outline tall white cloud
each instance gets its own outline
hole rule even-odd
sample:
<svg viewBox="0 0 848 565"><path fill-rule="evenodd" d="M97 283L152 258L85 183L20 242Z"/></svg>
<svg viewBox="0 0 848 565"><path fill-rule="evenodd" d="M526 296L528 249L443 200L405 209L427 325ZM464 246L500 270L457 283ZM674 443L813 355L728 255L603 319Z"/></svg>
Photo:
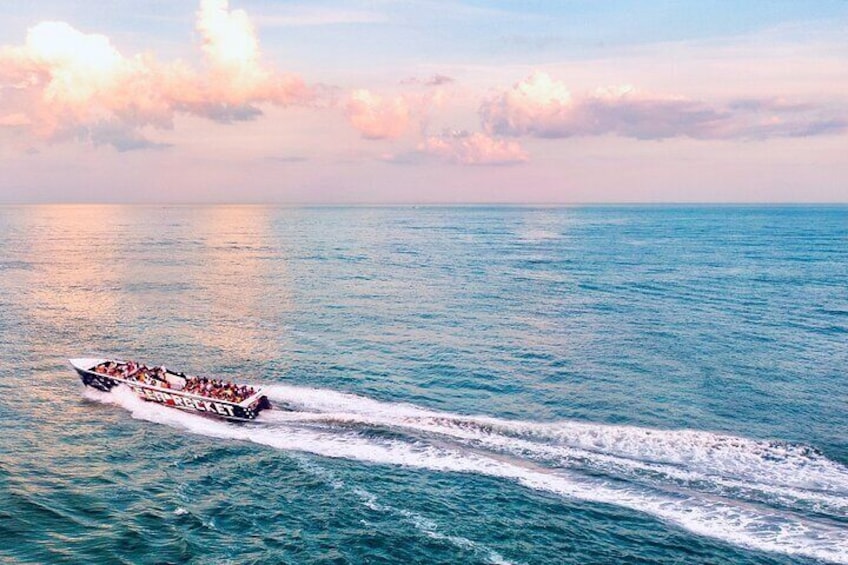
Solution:
<svg viewBox="0 0 848 565"><path fill-rule="evenodd" d="M0 46L0 95L4 102L4 115L0 115L0 127L24 127L42 139L86 138L98 143L99 132L108 131L105 142L122 149L157 146L153 143L144 143L139 130L145 126L169 128L176 113L188 113L224 122L249 119L261 113L260 104L286 105L310 100L312 93L300 78L281 74L263 65L256 34L245 11L229 9L227 0L203 0L198 11L197 28L202 40L201 47L205 55L205 67L196 69L179 60L162 63L151 54L123 55L104 35L83 33L64 22L42 22L30 28L23 46Z"/></svg>

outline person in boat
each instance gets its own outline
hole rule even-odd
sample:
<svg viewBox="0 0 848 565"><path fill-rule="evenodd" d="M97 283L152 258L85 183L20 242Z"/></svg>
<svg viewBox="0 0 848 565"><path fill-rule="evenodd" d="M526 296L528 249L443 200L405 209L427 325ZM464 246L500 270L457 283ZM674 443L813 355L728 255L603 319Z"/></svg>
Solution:
<svg viewBox="0 0 848 565"><path fill-rule="evenodd" d="M241 385L237 385L229 381L225 381L220 379L210 379L206 377L193 377L186 377L185 384L182 389L185 392L233 402L240 402L255 393L254 388ZM168 381L164 380L161 382L165 383Z"/></svg>
<svg viewBox="0 0 848 565"><path fill-rule="evenodd" d="M186 380L181 390L185 392L237 403L242 401L255 394L255 389L250 386L237 384L221 379L210 379L206 377L187 376L183 373L177 373ZM145 384L167 388L173 388L172 384L167 380L167 369L163 366L149 368L145 365L130 361L120 363L109 361L99 364L93 369L97 373L120 377L127 380L131 380Z"/></svg>

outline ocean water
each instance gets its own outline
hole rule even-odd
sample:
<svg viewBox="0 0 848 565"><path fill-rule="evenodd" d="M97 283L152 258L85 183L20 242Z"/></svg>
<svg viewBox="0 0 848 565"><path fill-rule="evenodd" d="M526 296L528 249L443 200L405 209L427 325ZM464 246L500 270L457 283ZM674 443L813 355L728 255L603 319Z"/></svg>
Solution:
<svg viewBox="0 0 848 565"><path fill-rule="evenodd" d="M350 207L346 208L97 206L0 206L0 563L460 564L777 564L848 563L848 207ZM265 412L255 424L229 424L144 403L122 389L109 394L84 390L66 358L108 354L266 386L273 403L295 410Z"/></svg>

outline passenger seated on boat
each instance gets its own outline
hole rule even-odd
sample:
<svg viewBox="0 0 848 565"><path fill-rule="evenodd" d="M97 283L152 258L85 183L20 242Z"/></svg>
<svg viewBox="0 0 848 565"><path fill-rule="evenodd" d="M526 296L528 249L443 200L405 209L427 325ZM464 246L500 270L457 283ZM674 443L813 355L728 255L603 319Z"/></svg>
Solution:
<svg viewBox="0 0 848 565"><path fill-rule="evenodd" d="M186 382L183 388L183 390L187 392L196 393L200 392L201 382L201 378L193 376L186 378Z"/></svg>
<svg viewBox="0 0 848 565"><path fill-rule="evenodd" d="M187 377L185 384L182 390L191 393L232 402L240 402L254 393L253 387L240 386L228 381L224 381L219 379L209 379L205 377Z"/></svg>
<svg viewBox="0 0 848 565"><path fill-rule="evenodd" d="M121 376L121 367L118 363L112 362L106 362L106 373L111 376Z"/></svg>

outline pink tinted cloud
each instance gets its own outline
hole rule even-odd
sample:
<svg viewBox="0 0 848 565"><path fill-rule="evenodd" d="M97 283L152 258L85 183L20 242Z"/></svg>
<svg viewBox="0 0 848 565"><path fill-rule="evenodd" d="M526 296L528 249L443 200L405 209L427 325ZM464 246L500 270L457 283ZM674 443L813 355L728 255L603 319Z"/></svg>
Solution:
<svg viewBox="0 0 848 565"><path fill-rule="evenodd" d="M441 86L453 83L454 79L449 76L441 74L435 74L425 80L418 77L409 77L400 81L400 84L405 85L421 85L431 87Z"/></svg>
<svg viewBox="0 0 848 565"><path fill-rule="evenodd" d="M481 120L485 131L491 134L553 138L602 135L608 134L639 139L660 139L676 137L688 137L696 139L760 139L778 137L799 137L842 132L848 129L848 120L838 112L822 107L786 103L780 100L738 100L719 105L682 97L642 93L629 86L601 89L575 97L561 81L554 80L547 73L537 72L507 90L483 103L480 108Z"/></svg>
<svg viewBox="0 0 848 565"><path fill-rule="evenodd" d="M443 75L435 75L430 79L423 81L414 78L402 80L400 84L406 87L419 87L414 92L407 91L397 95L379 95L367 89L357 89L350 93L342 104L346 116L351 126L358 130L364 139L374 140L399 138L417 126L417 132L422 135L427 132L432 113L440 110L452 96L450 88L445 88L454 81Z"/></svg>
<svg viewBox="0 0 848 565"><path fill-rule="evenodd" d="M0 126L11 127L15 127L30 126L31 120L24 114L19 112L17 113L13 113L2 115L0 115Z"/></svg>
<svg viewBox="0 0 848 565"><path fill-rule="evenodd" d="M516 141L493 138L483 133L453 132L439 136L428 136L418 147L418 151L424 154L435 156L456 164L467 165L509 165L522 163L528 161L528 155Z"/></svg>
<svg viewBox="0 0 848 565"><path fill-rule="evenodd" d="M403 135L409 127L411 115L410 108L406 98L401 96L391 97L385 97L374 94L366 89L359 89L352 92L344 106L345 113L349 122L364 138L372 140L383 139L394 139Z"/></svg>
<svg viewBox="0 0 848 565"><path fill-rule="evenodd" d="M202 0L196 27L202 38L202 49L206 57L207 69L206 80L199 92L200 99L237 106L241 104L265 102L282 105L303 101L310 94L300 78L279 75L262 64L257 34L245 10L229 10L227 0Z"/></svg>
<svg viewBox="0 0 848 565"><path fill-rule="evenodd" d="M3 98L6 114L0 117L0 126L28 126L30 133L45 140L87 139L95 143L108 143L120 149L130 149L157 145L144 143L139 130L145 126L171 128L176 113L192 114L223 122L248 119L260 114L259 104L287 105L306 101L313 95L299 77L281 75L263 65L255 32L246 14L240 10L230 11L226 0L202 0L197 16L197 26L205 59L205 66L198 71L180 60L162 63L150 54L123 56L104 35L83 33L64 22L46 21L29 28L24 45L0 47L0 94Z"/></svg>

